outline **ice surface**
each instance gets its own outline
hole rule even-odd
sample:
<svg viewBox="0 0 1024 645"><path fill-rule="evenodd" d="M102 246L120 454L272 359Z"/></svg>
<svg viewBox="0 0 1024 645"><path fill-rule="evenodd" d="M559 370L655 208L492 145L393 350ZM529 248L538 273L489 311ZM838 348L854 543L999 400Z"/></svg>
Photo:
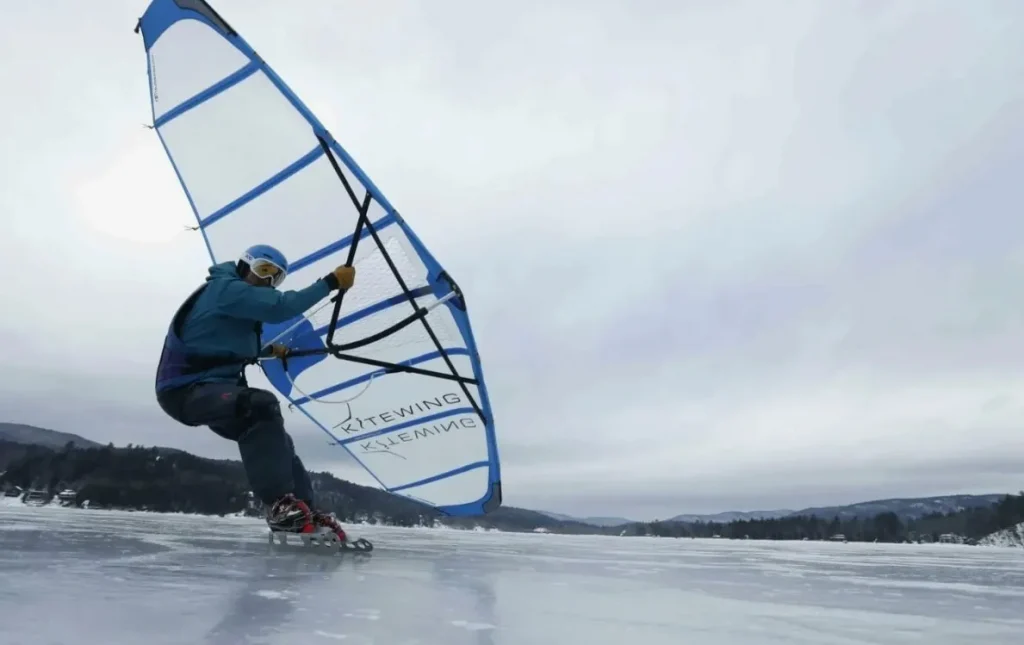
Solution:
<svg viewBox="0 0 1024 645"><path fill-rule="evenodd" d="M541 645L774 644L841 645L907 643L1018 643L1024 623L1024 554L1023 550L945 545L901 545L630 538L357 527L351 530L376 542L372 556L332 556L272 551L259 520L53 508L0 507L0 642L4 645L56 645L296 643L408 645Z"/></svg>

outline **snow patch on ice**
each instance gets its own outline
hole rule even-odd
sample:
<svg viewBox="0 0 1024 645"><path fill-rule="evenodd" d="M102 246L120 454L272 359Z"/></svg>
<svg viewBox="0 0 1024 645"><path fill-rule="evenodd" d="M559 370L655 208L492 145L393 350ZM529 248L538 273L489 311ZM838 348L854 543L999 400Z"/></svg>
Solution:
<svg viewBox="0 0 1024 645"><path fill-rule="evenodd" d="M894 589L925 589L948 592L958 592L966 596L974 594L1010 597L1024 597L1024 589L1016 587L996 587L988 585L952 581L880 579L842 574L825 575L825 578L842 582L849 585L858 585L872 587L886 587Z"/></svg>
<svg viewBox="0 0 1024 645"><path fill-rule="evenodd" d="M95 512L130 515L193 518L211 518L236 520L264 524L264 519L249 515L243 510L231 513L226 513L222 516L192 512L168 511L159 511L125 508L89 508L87 500L82 507L60 505L55 495L46 505L27 504L18 497L0 496L0 507L38 508L47 510L56 509L65 511L88 512ZM471 532L501 534L506 533L494 527L487 528L476 525L470 528L446 526L435 520L431 525L423 524L411 527L400 527L384 522L373 523L366 520L344 522L349 528L400 528L407 531L414 530L450 532L461 533Z"/></svg>
<svg viewBox="0 0 1024 645"><path fill-rule="evenodd" d="M199 518L238 519L263 522L261 518L245 515L244 511L225 514L223 518L219 516L193 512L155 511L126 508L122 509L116 508L105 509L95 508L88 508L88 499L81 508L71 505L65 506L59 503L58 497L54 496L47 504L27 504L19 497L11 497L1 496L0 501L0 507L34 508L44 511L69 512L95 512L125 515Z"/></svg>
<svg viewBox="0 0 1024 645"><path fill-rule="evenodd" d="M352 612L341 614L345 617L354 618L359 618L367 620L375 621L380 619L380 611L376 609L358 609Z"/></svg>
<svg viewBox="0 0 1024 645"><path fill-rule="evenodd" d="M496 629L496 626L488 623L480 623L462 620L455 620L451 621L452 626L460 627L469 631L479 631Z"/></svg>
<svg viewBox="0 0 1024 645"><path fill-rule="evenodd" d="M987 536L979 540L978 544L982 546L1011 547L1024 547L1024 521L1013 527L1001 530Z"/></svg>
<svg viewBox="0 0 1024 645"><path fill-rule="evenodd" d="M289 599L287 598L297 595L293 592L283 592L271 590L259 590L252 593L258 596L268 599Z"/></svg>

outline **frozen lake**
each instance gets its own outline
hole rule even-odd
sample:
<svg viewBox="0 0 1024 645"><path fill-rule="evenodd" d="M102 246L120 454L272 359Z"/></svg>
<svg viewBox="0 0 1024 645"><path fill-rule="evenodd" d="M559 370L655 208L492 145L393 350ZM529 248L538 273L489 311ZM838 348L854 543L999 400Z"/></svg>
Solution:
<svg viewBox="0 0 1024 645"><path fill-rule="evenodd" d="M805 644L810 645L1019 643L1024 625L1024 550L941 545L929 546L586 537L361 527L352 531L376 542L372 556L333 556L269 551L260 520L0 506L0 642L4 645L272 644L485 645L586 645Z"/></svg>

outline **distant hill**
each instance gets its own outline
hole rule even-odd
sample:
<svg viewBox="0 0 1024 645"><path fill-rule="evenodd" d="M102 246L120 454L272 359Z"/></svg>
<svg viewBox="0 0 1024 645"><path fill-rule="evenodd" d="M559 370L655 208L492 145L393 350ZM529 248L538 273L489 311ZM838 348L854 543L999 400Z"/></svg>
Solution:
<svg viewBox="0 0 1024 645"><path fill-rule="evenodd" d="M37 445L57 449L62 448L70 441L78 448L91 448L102 447L99 443L91 441L75 434L60 432L24 424L0 422L0 440L18 444Z"/></svg>
<svg viewBox="0 0 1024 645"><path fill-rule="evenodd" d="M32 488L48 490L50 496L68 487L77 491L76 504L88 503L90 508L128 508L170 512L193 512L215 514L245 512L259 516L261 509L250 501L249 488L241 463L236 460L202 458L180 450L157 447L122 447L102 446L89 441L89 447L65 449L68 441L77 442L65 433L28 431L18 435L22 440L33 439L54 442L54 434L64 441L57 446L0 440L0 490ZM492 528L504 531L543 531L555 533L592 534L603 529L575 521L563 521L532 510L503 506L481 517L446 517L433 508L374 487L362 486L338 478L327 472L312 472L311 479L321 508L335 512L346 522L368 520L403 526L442 524L463 529Z"/></svg>
<svg viewBox="0 0 1024 645"><path fill-rule="evenodd" d="M661 521L680 523L726 523L740 521L775 519L789 517L814 515L830 519L837 516L841 519L870 518L884 512L892 512L902 519L915 519L934 513L948 513L972 508L987 507L999 501L1004 494L986 494L982 495L953 495L919 498L896 498L861 502L853 504L824 507L811 507L800 510L784 509L746 511L727 511L710 514L680 514ZM607 528L638 523L634 520L618 517L580 517L545 511L539 511L544 515L563 522L579 522L597 527Z"/></svg>
<svg viewBox="0 0 1024 645"><path fill-rule="evenodd" d="M841 519L864 518L873 517L881 513L892 512L902 519L915 519L934 513L947 513L976 508L988 507L1002 499L1006 494L960 495L962 494L917 498L897 498L869 501L839 506L805 508L790 514L805 516L814 515L818 517L831 518L837 516Z"/></svg>
<svg viewBox="0 0 1024 645"><path fill-rule="evenodd" d="M782 518L813 515L830 520L838 516L842 520L870 519L884 513L893 513L903 521L912 520L934 514L949 514L967 510L988 508L1002 499L1004 494L966 495L950 495L919 498L895 498L869 501L846 505L807 508L797 511L786 509L755 511L729 511L712 514L680 514L666 521L678 524L712 523L723 524L741 521L774 520ZM621 528L628 533L640 532L648 524L620 517L589 516L583 517L504 506L484 518L443 518L444 523L456 526L471 527L475 525L510 530L545 530L554 532L619 534ZM32 446L60 451L70 442L78 449L105 448L100 444L72 433L60 432L24 424L0 422L0 471L35 454ZM426 521L441 519L435 510L413 503L412 507L407 505L410 501L378 489L358 486L324 473L313 476L325 490L345 491L336 501L341 505L341 498L361 500L355 507L362 513L383 511L410 523L413 516ZM217 476L230 479L238 476L234 471L241 466L236 461L203 459L173 448L157 447L146 449L154 455L198 460L205 464L202 468L217 471Z"/></svg>
<svg viewBox="0 0 1024 645"><path fill-rule="evenodd" d="M505 531L545 531L553 533L570 534L596 534L605 532L605 528L573 519L564 519L553 517L547 513L509 506L503 506L482 517L467 517L463 518L445 517L440 521L445 525L462 528L470 528L474 526L491 527Z"/></svg>
<svg viewBox="0 0 1024 645"><path fill-rule="evenodd" d="M1024 493L1017 495L1001 495L995 503L969 507L965 505L984 502L986 495L961 495L930 498L885 500L834 508L808 509L816 514L793 514L778 518L736 520L725 523L654 522L632 526L626 535L642 535L654 537L784 540L814 540L906 543L941 542L971 544L985 543L1011 545L1022 533L1019 527L1024 526ZM913 514L927 512L924 516L900 518L897 511ZM874 509L885 509L873 516L857 516ZM950 507L949 511L933 510Z"/></svg>
<svg viewBox="0 0 1024 645"><path fill-rule="evenodd" d="M713 514L682 514L673 517L666 521L687 523L706 522L726 523L741 520L751 520L770 519L784 517L792 514L795 512L787 508L778 510L756 511L729 511Z"/></svg>
<svg viewBox="0 0 1024 645"><path fill-rule="evenodd" d="M798 510L783 509L756 511L729 511L713 514L682 514L669 518L669 522L691 523L706 522L724 523L746 520L755 520L814 515L820 518L861 519L871 518L881 513L892 512L903 520L920 518L933 513L947 513L976 508L988 507L1002 499L1003 494L968 495L964 494L917 498L896 498L868 501L845 505L822 507L811 507Z"/></svg>
<svg viewBox="0 0 1024 645"><path fill-rule="evenodd" d="M626 525L635 523L637 521L619 517L607 517L599 516L577 517L569 515L545 511L536 511L539 513L560 521L581 523L598 527L610 527Z"/></svg>

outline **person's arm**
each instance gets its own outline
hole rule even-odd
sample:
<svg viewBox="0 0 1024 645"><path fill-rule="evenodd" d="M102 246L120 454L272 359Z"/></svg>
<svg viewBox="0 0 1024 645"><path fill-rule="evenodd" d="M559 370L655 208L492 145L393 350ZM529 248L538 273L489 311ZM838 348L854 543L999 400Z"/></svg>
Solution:
<svg viewBox="0 0 1024 645"><path fill-rule="evenodd" d="M281 292L271 288L254 286L242 281L232 281L226 288L217 304L219 311L230 316L269 323L285 322L299 315L325 297L332 291L340 288L349 289L354 283L355 269L349 266L340 266L305 289Z"/></svg>
<svg viewBox="0 0 1024 645"><path fill-rule="evenodd" d="M219 311L229 316L269 323L285 322L301 314L328 295L332 291L333 274L318 280L304 289L280 292L273 288L259 287L240 281L232 281L221 295L217 304Z"/></svg>

